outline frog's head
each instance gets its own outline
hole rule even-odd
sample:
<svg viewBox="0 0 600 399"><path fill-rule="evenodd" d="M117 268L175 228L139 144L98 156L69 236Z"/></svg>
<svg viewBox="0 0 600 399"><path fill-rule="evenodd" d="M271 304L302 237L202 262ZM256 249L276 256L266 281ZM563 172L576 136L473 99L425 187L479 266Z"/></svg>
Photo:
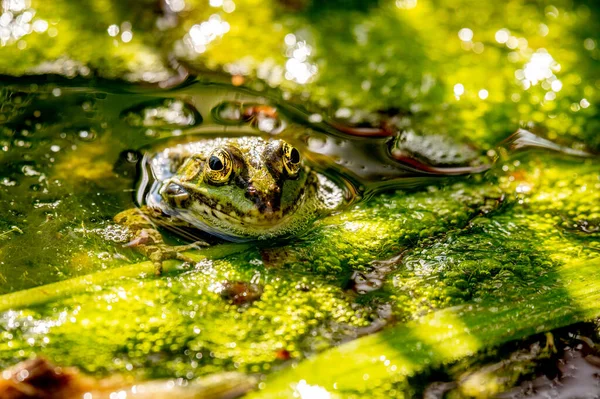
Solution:
<svg viewBox="0 0 600 399"><path fill-rule="evenodd" d="M164 181L161 191L162 198L184 220L217 235L230 239L241 239L264 238L288 234L310 219L315 210L314 198L316 194L317 179L316 174L303 164L299 151L288 143L280 140L265 141L253 137L254 142L235 140L226 141L204 153L197 153L187 158L173 177Z"/></svg>

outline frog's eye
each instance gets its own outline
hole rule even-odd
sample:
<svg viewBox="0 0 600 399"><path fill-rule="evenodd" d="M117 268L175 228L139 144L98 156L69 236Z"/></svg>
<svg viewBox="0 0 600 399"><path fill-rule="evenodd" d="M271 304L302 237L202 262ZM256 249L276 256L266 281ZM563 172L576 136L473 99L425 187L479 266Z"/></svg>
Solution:
<svg viewBox="0 0 600 399"><path fill-rule="evenodd" d="M233 169L233 164L231 156L226 150L218 149L209 156L206 162L206 174L210 183L217 184L225 184L229 179Z"/></svg>
<svg viewBox="0 0 600 399"><path fill-rule="evenodd" d="M288 176L292 177L296 177L300 171L301 165L300 163L301 159L300 154L298 150L292 146L284 142L283 147L283 162L285 169L287 172Z"/></svg>

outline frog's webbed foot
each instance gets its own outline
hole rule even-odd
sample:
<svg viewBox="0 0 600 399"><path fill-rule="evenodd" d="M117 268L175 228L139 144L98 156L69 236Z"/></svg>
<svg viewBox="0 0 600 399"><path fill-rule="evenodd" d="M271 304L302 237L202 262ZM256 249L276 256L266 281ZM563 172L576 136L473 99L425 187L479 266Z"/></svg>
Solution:
<svg viewBox="0 0 600 399"><path fill-rule="evenodd" d="M197 241L191 244L185 245L171 246L164 243L162 237L158 231L151 229L142 229L137 234L134 239L124 246L134 248L152 261L155 267L155 273L159 276L162 272L162 263L166 260L174 259L193 264L195 261L190 257L183 254L183 252L208 246L210 245L203 241Z"/></svg>
<svg viewBox="0 0 600 399"><path fill-rule="evenodd" d="M159 245L147 248L148 254L148 258L152 261L154 266L155 274L158 275L162 274L163 267L162 265L165 260L176 259L183 256L178 251L174 251L170 248L164 245ZM188 260L179 259L186 262Z"/></svg>
<svg viewBox="0 0 600 399"><path fill-rule="evenodd" d="M145 207L130 209L122 212L115 216L115 222L128 228L130 232L131 241L123 246L133 248L138 252L150 259L153 263L155 267L155 271L157 275L162 274L162 263L166 260L174 259L193 264L195 261L191 258L183 254L183 252L210 245L203 241L197 241L191 244L186 245L172 246L165 244L161 233L156 229L154 221L159 221L166 217L168 218L166 224L172 224L173 220L164 215L160 210L144 206Z"/></svg>
<svg viewBox="0 0 600 399"><path fill-rule="evenodd" d="M183 252L208 246L208 243L202 241L198 241L194 243L187 245L172 246L162 243L149 246L145 251L149 259L153 262L155 269L155 274L160 275L163 269L162 265L164 261L174 259L191 264L195 264L196 260L184 254Z"/></svg>

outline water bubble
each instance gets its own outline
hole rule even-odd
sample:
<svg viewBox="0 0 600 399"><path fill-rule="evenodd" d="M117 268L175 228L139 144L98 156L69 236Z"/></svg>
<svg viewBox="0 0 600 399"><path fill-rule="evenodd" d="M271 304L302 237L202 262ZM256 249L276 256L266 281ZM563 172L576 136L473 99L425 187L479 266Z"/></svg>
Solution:
<svg viewBox="0 0 600 399"><path fill-rule="evenodd" d="M287 46L293 46L296 44L297 40L296 36L294 34L290 33L285 36L284 41Z"/></svg>
<svg viewBox="0 0 600 399"><path fill-rule="evenodd" d="M121 116L130 126L161 127L167 128L172 127L184 127L197 125L202 122L202 118L200 114L193 105L178 99L161 99L140 104L124 111Z"/></svg>
<svg viewBox="0 0 600 399"><path fill-rule="evenodd" d="M336 118L343 119L347 119L351 117L352 115L352 110L348 108L341 108L337 110L336 109L335 116Z"/></svg>
<svg viewBox="0 0 600 399"><path fill-rule="evenodd" d="M594 40L590 38L588 38L584 40L584 48L587 50L591 51L595 49L596 45L596 44Z"/></svg>
<svg viewBox="0 0 600 399"><path fill-rule="evenodd" d="M395 6L401 9L412 9L416 7L417 5L417 0L396 0L395 4L397 5Z"/></svg>
<svg viewBox="0 0 600 399"><path fill-rule="evenodd" d="M223 3L223 10L227 13L231 13L236 10L235 9L236 7L234 1L230 0L225 0Z"/></svg>
<svg viewBox="0 0 600 399"><path fill-rule="evenodd" d="M32 143L29 141L21 139L15 139L13 143L15 147L27 148L31 148L32 147Z"/></svg>
<svg viewBox="0 0 600 399"><path fill-rule="evenodd" d="M84 101L81 105L82 109L86 112L92 112L94 109L94 103L91 101Z"/></svg>
<svg viewBox="0 0 600 399"><path fill-rule="evenodd" d="M323 119L322 115L318 114L311 114L308 118L309 122L314 123L319 123L323 121Z"/></svg>
<svg viewBox="0 0 600 399"><path fill-rule="evenodd" d="M126 31L121 34L121 40L125 43L127 43L131 41L133 37L133 33L130 31Z"/></svg>
<svg viewBox="0 0 600 399"><path fill-rule="evenodd" d="M583 108L588 108L590 105L589 101L587 99L583 98L580 102L580 106Z"/></svg>
<svg viewBox="0 0 600 399"><path fill-rule="evenodd" d="M127 161L127 162L134 163L138 161L140 157L140 155L138 152L134 151L125 151L124 154L124 159L128 160Z"/></svg>
<svg viewBox="0 0 600 399"><path fill-rule="evenodd" d="M0 184L2 184L3 186L10 187L18 185L16 184L18 183L14 180L9 179L11 178L5 177L1 179L0 180Z"/></svg>
<svg viewBox="0 0 600 399"><path fill-rule="evenodd" d="M180 12L184 10L186 5L184 0L166 0L166 4L172 12L176 13Z"/></svg>
<svg viewBox="0 0 600 399"><path fill-rule="evenodd" d="M243 112L241 103L232 101L227 101L220 104L213 108L211 112L214 119L219 123L227 125L235 125L243 123L244 121L242 116Z"/></svg>
<svg viewBox="0 0 600 399"><path fill-rule="evenodd" d="M562 82L559 80L555 80L551 83L551 87L554 92L557 92L561 90L562 88Z"/></svg>
<svg viewBox="0 0 600 399"><path fill-rule="evenodd" d="M278 120L274 118L264 117L259 117L258 119L257 117L256 127L261 131L265 132L270 133L274 131L278 128Z"/></svg>
<svg viewBox="0 0 600 399"><path fill-rule="evenodd" d="M86 129L82 130L79 130L77 134L78 138L82 141L86 142L90 142L94 140L97 136L96 132L94 130L90 129Z"/></svg>

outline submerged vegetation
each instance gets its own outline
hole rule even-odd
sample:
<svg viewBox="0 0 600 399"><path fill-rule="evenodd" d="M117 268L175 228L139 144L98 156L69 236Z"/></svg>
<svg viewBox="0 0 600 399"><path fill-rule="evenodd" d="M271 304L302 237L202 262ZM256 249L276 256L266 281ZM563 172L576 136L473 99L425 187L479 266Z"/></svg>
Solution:
<svg viewBox="0 0 600 399"><path fill-rule="evenodd" d="M600 165L595 155L585 158L541 151L515 152L495 145L522 125L573 150L596 154L600 150L598 104L600 85L600 8L584 1L528 2L425 1L181 0L130 2L86 1L92 12L75 1L2 0L0 22L0 264L0 368L38 355L98 377L116 374L142 379L182 378L189 380L230 370L260 377L255 397L396 397L421 395L441 380L449 397L491 397L539 374L540 364L557 356L550 337L537 335L582 322L589 342L600 339L594 320L600 317ZM309 164L345 187L349 205L320 219L303 235L267 245L224 243L189 253L198 263L166 262L163 276L153 276L153 265L125 245L128 231L112 222L115 215L134 205L136 165L144 151L190 137L225 135L280 135L298 145ZM461 177L405 180L392 157L410 135L425 144L409 154L442 167L489 162L490 171ZM365 152L383 158L364 165L356 154ZM391 137L351 137L377 132ZM561 329L559 347L571 337ZM391 169L395 180L380 180Z"/></svg>

